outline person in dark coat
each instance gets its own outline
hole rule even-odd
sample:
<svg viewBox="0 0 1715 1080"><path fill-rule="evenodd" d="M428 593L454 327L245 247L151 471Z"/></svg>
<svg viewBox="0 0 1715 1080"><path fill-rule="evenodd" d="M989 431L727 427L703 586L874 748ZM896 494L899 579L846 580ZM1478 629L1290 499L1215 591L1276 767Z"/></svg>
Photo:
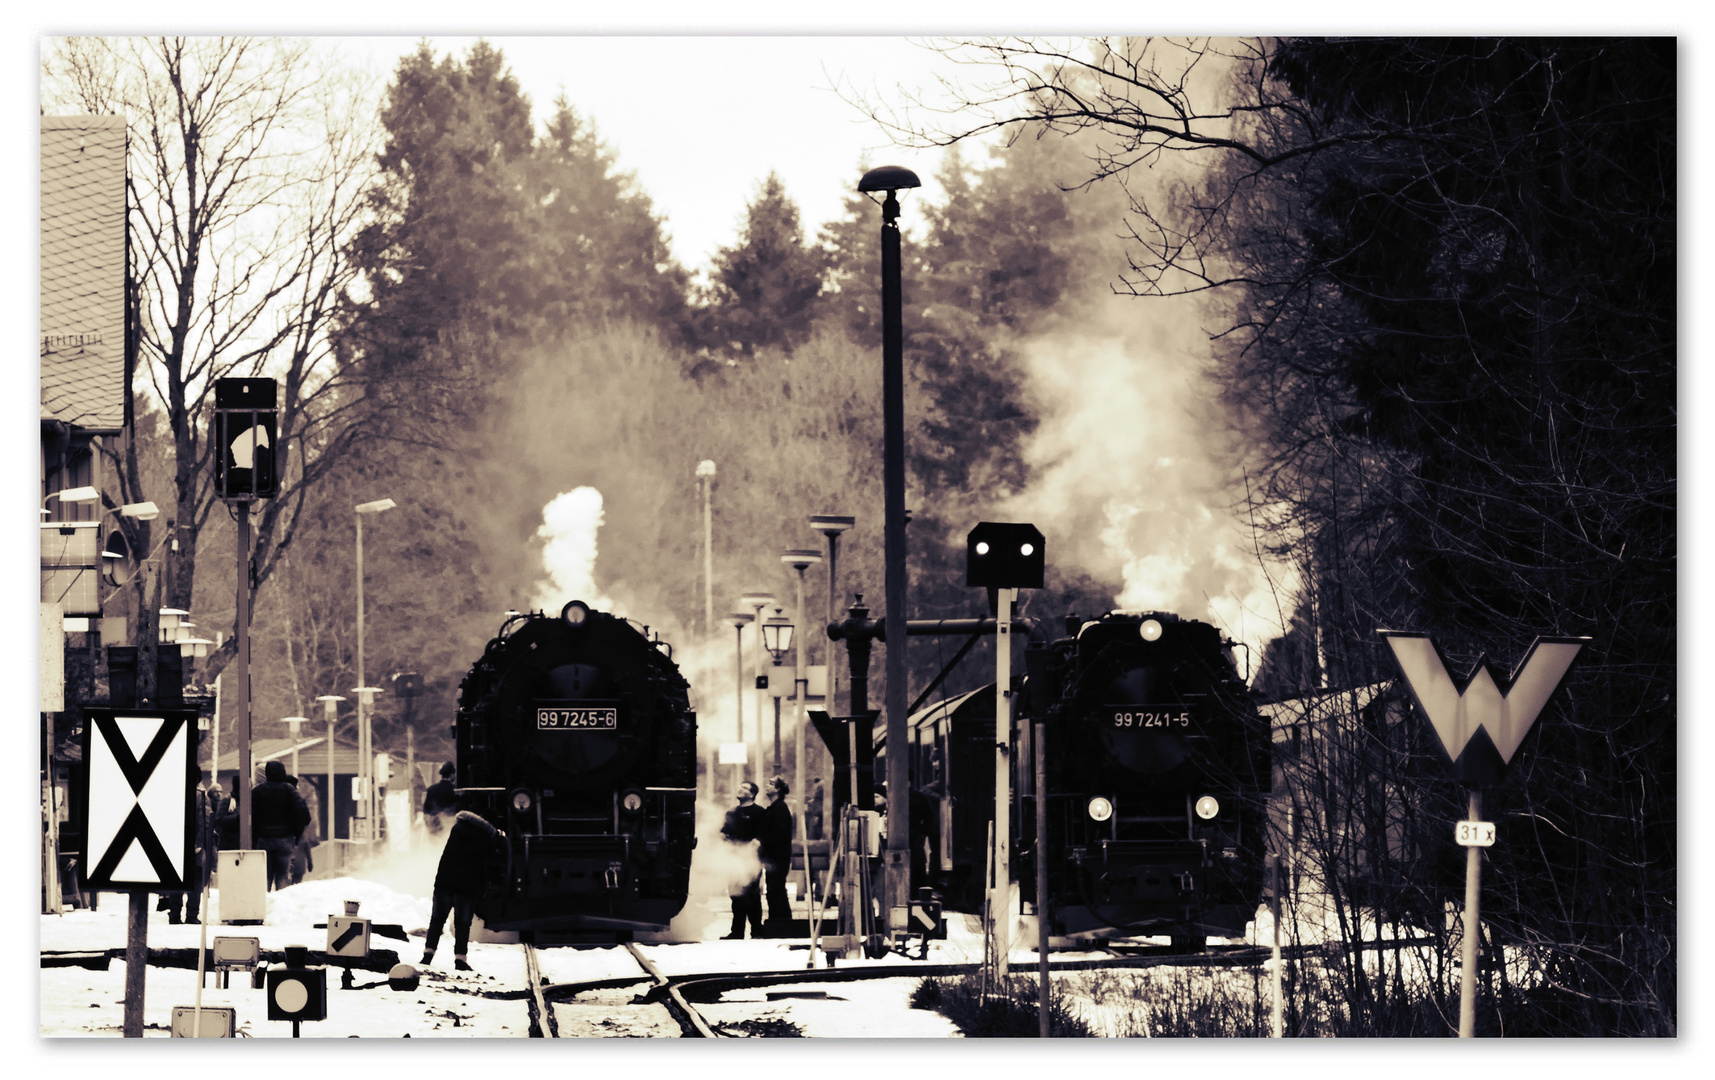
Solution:
<svg viewBox="0 0 1715 1080"><path fill-rule="evenodd" d="M806 803L805 814L805 825L807 838L811 840L819 840L823 838L824 828L823 822L825 797L823 782L820 777L814 777L812 784L812 790Z"/></svg>
<svg viewBox="0 0 1715 1080"><path fill-rule="evenodd" d="M236 790L228 794L223 794L218 801L215 813L215 824L218 837L218 846L220 850L238 850L240 837L238 799ZM220 788L216 783L215 788Z"/></svg>
<svg viewBox="0 0 1715 1080"><path fill-rule="evenodd" d="M782 777L776 775L768 784L769 805L763 809L758 826L759 854L766 876L766 891L769 922L773 936L782 936L791 920L791 904L786 885L790 873L794 820L785 798L790 789Z"/></svg>
<svg viewBox="0 0 1715 1080"><path fill-rule="evenodd" d="M930 885L939 867L939 845L940 839L938 801L931 795L938 790L932 784L929 793L914 787L910 789L908 805L911 849L911 863L910 878L913 895L918 888Z"/></svg>
<svg viewBox="0 0 1715 1080"><path fill-rule="evenodd" d="M475 813L461 810L454 818L438 866L434 884L431 919L427 932L422 965L432 964L448 914L452 914L454 924L455 970L471 971L467 958L474 903L483 895L489 859L503 853L506 834Z"/></svg>
<svg viewBox="0 0 1715 1080"><path fill-rule="evenodd" d="M199 924L202 895L215 868L219 847L217 816L224 802L219 784L211 784L206 788L199 788L195 793L193 815L193 830L194 860L190 887L182 892L162 893L156 909L167 911L170 924L181 924L181 907L184 913L183 922L192 925Z"/></svg>
<svg viewBox="0 0 1715 1080"><path fill-rule="evenodd" d="M721 831L735 858L746 868L734 878L733 886L739 891L731 893L733 908L731 933L725 939L743 939L746 920L750 923L752 938L762 936L761 899L757 873L749 871L750 845L757 839L762 811L753 804L758 785L748 781L741 784L737 796L737 805L727 812Z"/></svg>
<svg viewBox="0 0 1715 1080"><path fill-rule="evenodd" d="M319 841L319 795L315 785L308 778L295 778L296 789L304 800L310 816L309 823L300 836L291 861L291 883L295 885L300 883L309 872L314 872L313 849Z"/></svg>
<svg viewBox="0 0 1715 1080"><path fill-rule="evenodd" d="M304 830L311 823L307 803L298 793L295 780L289 776L280 761L268 761L264 770L264 782L255 788L251 796L251 832L256 847L267 852L267 872L271 891L285 888L290 882L290 864Z"/></svg>
<svg viewBox="0 0 1715 1080"><path fill-rule="evenodd" d="M426 789L422 806L424 823L431 833L439 834L454 814L458 813L458 798L454 782L457 767L449 761L440 768L441 780Z"/></svg>

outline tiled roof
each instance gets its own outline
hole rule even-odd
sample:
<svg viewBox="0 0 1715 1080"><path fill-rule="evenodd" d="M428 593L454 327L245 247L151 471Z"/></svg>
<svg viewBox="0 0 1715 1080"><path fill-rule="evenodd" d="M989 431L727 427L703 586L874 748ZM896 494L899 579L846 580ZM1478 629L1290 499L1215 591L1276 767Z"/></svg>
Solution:
<svg viewBox="0 0 1715 1080"><path fill-rule="evenodd" d="M123 119L116 116L43 117L41 121L41 416L88 428L117 428L123 423L126 133Z"/></svg>

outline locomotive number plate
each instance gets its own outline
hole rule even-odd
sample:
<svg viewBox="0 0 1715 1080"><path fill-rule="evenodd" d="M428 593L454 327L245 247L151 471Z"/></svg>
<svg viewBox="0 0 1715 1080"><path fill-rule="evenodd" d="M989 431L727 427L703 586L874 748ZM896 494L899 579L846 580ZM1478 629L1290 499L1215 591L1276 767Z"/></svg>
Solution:
<svg viewBox="0 0 1715 1080"><path fill-rule="evenodd" d="M617 730L617 707L539 707L536 711L538 730Z"/></svg>
<svg viewBox="0 0 1715 1080"><path fill-rule="evenodd" d="M1111 725L1116 728L1162 728L1179 730L1188 729L1192 722L1193 714L1191 709L1183 707L1175 708L1133 708L1111 707Z"/></svg>

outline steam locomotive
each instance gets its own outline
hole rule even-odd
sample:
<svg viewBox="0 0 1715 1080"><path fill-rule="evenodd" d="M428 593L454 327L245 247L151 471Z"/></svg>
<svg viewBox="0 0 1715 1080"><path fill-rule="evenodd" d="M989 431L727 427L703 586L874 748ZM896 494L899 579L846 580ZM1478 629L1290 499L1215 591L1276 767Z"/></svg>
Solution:
<svg viewBox="0 0 1715 1080"><path fill-rule="evenodd" d="M1194 948L1208 936L1236 936L1254 915L1262 887L1266 800L1271 781L1270 734L1217 628L1163 612L1108 614L1090 621L1067 618L1067 637L1052 641L1039 631L1025 651L1025 674L1016 712L1012 777L1013 868L1026 900L1032 897L1036 858L1046 859L1051 925L1055 934L1166 936ZM911 718L913 795L928 836L917 854L951 910L980 911L994 790L995 690L991 685L923 710ZM1032 740L1037 720L1045 723L1047 833L1037 838Z"/></svg>
<svg viewBox="0 0 1715 1080"><path fill-rule="evenodd" d="M695 837L696 719L687 699L688 684L672 660L670 646L622 619L572 600L556 617L537 612L510 617L461 683L455 730L460 804L507 832L505 863L488 875L494 884L474 908L489 928L546 933L559 931L614 933L664 929L686 902Z"/></svg>

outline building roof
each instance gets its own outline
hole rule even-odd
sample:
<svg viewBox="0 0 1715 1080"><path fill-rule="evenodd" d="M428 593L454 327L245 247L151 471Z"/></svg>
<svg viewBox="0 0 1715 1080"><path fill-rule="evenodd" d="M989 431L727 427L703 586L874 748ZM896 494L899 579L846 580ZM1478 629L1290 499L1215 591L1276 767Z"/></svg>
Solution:
<svg viewBox="0 0 1715 1080"><path fill-rule="evenodd" d="M327 772L326 736L301 738L295 741L299 754L299 772L319 775ZM252 768L258 770L269 760L281 760L289 766L294 740L288 739L252 739ZM334 771L336 775L355 775L358 770L358 755L355 746L345 741L336 739L334 749ZM218 765L219 772L235 772L239 766L237 748L227 750L223 748Z"/></svg>
<svg viewBox="0 0 1715 1080"><path fill-rule="evenodd" d="M1318 690L1278 702L1260 705L1258 710L1270 720L1273 741L1280 742L1290 737L1290 730L1293 725L1306 724L1315 725L1325 723L1334 715L1352 715L1361 711L1393 684L1384 682L1336 690Z"/></svg>
<svg viewBox="0 0 1715 1080"><path fill-rule="evenodd" d="M126 270L126 132L123 118L115 116L43 117L41 121L41 417L85 428L112 429L122 427L124 415L124 297Z"/></svg>

